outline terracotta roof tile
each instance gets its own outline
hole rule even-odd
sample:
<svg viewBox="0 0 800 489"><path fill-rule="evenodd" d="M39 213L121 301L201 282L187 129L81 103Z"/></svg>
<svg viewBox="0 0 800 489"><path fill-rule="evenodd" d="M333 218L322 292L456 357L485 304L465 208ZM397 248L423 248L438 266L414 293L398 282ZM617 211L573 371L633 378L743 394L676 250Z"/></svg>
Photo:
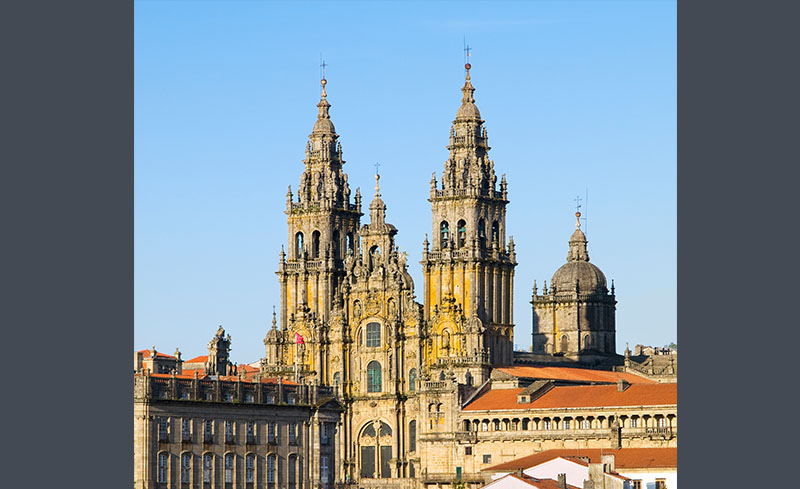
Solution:
<svg viewBox="0 0 800 489"><path fill-rule="evenodd" d="M524 474L520 476L516 474L509 474L492 481L493 484L507 477L511 477L538 489L559 489L558 482L553 479L542 479L529 476ZM580 489L579 487L568 484L566 484L567 489Z"/></svg>
<svg viewBox="0 0 800 489"><path fill-rule="evenodd" d="M166 358L175 359L176 357L171 355L163 354L165 353L156 352L156 357L159 358ZM139 353L142 353L143 358L150 358L151 354L151 350L140 350Z"/></svg>
<svg viewBox="0 0 800 489"><path fill-rule="evenodd" d="M531 403L518 403L517 396L524 389L496 389L490 390L467 405L462 411L497 410L523 410L552 408L633 406L672 405L677 403L677 383L632 384L620 393L615 385L556 386Z"/></svg>
<svg viewBox="0 0 800 489"><path fill-rule="evenodd" d="M595 382L616 383L620 378L632 384L637 383L657 383L654 381L634 374L628 373L607 371L568 367L557 367L547 366L543 367L523 366L515 366L511 367L500 367L496 369L515 377L590 382Z"/></svg>
<svg viewBox="0 0 800 489"><path fill-rule="evenodd" d="M589 448L573 449L553 449L537 453L483 469L486 472L494 472L511 471L520 469L524 470L548 461L558 457L570 458L575 457L581 458L588 457L592 463L600 463L602 454L614 454L616 471L635 469L668 468L677 468L677 447L667 448L632 448L610 449Z"/></svg>
<svg viewBox="0 0 800 489"><path fill-rule="evenodd" d="M205 355L204 356L200 356L193 358L189 360L185 360L184 363L203 363L207 362L209 356Z"/></svg>

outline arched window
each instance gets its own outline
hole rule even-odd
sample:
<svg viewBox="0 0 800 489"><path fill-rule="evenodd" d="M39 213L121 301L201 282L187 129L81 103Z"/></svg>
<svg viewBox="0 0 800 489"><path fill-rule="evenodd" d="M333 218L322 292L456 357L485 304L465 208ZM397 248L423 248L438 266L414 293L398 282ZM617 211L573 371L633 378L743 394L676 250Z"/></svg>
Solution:
<svg viewBox="0 0 800 489"><path fill-rule="evenodd" d="M158 465L157 476L157 482L162 483L167 483L167 475L168 453L164 452L160 452L158 455L158 459L157 461Z"/></svg>
<svg viewBox="0 0 800 489"><path fill-rule="evenodd" d="M255 483L255 454L250 453L245 456L245 483Z"/></svg>
<svg viewBox="0 0 800 489"><path fill-rule="evenodd" d="M353 233L351 232L347 233L346 240L347 254L350 255L354 254L354 244Z"/></svg>
<svg viewBox="0 0 800 489"><path fill-rule="evenodd" d="M371 361L367 367L367 391L371 393L376 392L381 392L382 388L381 365L376 361Z"/></svg>
<svg viewBox="0 0 800 489"><path fill-rule="evenodd" d="M191 460L192 456L190 452L185 452L181 454L181 483L189 483L191 476Z"/></svg>
<svg viewBox="0 0 800 489"><path fill-rule="evenodd" d="M567 335L562 335L560 342L560 351L564 352L568 351L568 339Z"/></svg>
<svg viewBox="0 0 800 489"><path fill-rule="evenodd" d="M295 236L295 252L296 258L301 258L303 253L303 248L304 244L303 239L303 234L302 232L298 232Z"/></svg>
<svg viewBox="0 0 800 489"><path fill-rule="evenodd" d="M213 474L213 454L209 453L205 453L203 456L203 482L208 483L212 482Z"/></svg>
<svg viewBox="0 0 800 489"><path fill-rule="evenodd" d="M274 487L276 480L276 454L269 454L267 457L267 482L269 487Z"/></svg>
<svg viewBox="0 0 800 489"><path fill-rule="evenodd" d="M296 489L297 471L297 455L291 454L288 458L288 489Z"/></svg>
<svg viewBox="0 0 800 489"><path fill-rule="evenodd" d="M316 230L312 233L312 258L319 258L320 238L320 232Z"/></svg>
<svg viewBox="0 0 800 489"><path fill-rule="evenodd" d="M332 235L332 247L333 257L336 259L340 259L339 253L340 245L340 234L338 230L335 230Z"/></svg>
<svg viewBox="0 0 800 489"><path fill-rule="evenodd" d="M416 420L409 421L409 452L416 452Z"/></svg>
<svg viewBox="0 0 800 489"><path fill-rule="evenodd" d="M442 221L440 225L441 244L441 248L449 248L449 225L447 221Z"/></svg>
<svg viewBox="0 0 800 489"><path fill-rule="evenodd" d="M226 453L224 459L224 479L226 483L233 483L234 459L234 454L230 453Z"/></svg>
<svg viewBox="0 0 800 489"><path fill-rule="evenodd" d="M370 248L369 253L369 268L372 269L376 268L380 264L381 254L380 256L381 251L379 246L375 245Z"/></svg>
<svg viewBox="0 0 800 489"><path fill-rule="evenodd" d="M415 391L416 385L417 373L415 368L412 368L409 372L409 386L408 390L411 391Z"/></svg>
<svg viewBox="0 0 800 489"><path fill-rule="evenodd" d="M376 322L372 322L367 324L366 341L366 347L377 347L381 345L381 325Z"/></svg>
<svg viewBox="0 0 800 489"><path fill-rule="evenodd" d="M466 385L471 386L473 385L473 377L472 375L468 370L465 374L465 381Z"/></svg>
<svg viewBox="0 0 800 489"><path fill-rule="evenodd" d="M583 419L581 422L581 428L584 429L590 429L591 427L591 421L588 419Z"/></svg>
<svg viewBox="0 0 800 489"><path fill-rule="evenodd" d="M584 349L588 349L591 348L591 339L589 335L588 334L584 336Z"/></svg>
<svg viewBox="0 0 800 489"><path fill-rule="evenodd" d="M445 381L446 379L446 377L444 371L441 371L439 377L439 381Z"/></svg>
<svg viewBox="0 0 800 489"><path fill-rule="evenodd" d="M458 248L464 247L466 243L466 223L463 219L458 221L457 231L458 243L457 241Z"/></svg>
<svg viewBox="0 0 800 489"><path fill-rule="evenodd" d="M497 221L492 222L492 234L491 238L493 243L497 243L498 247L499 245L499 225Z"/></svg>
<svg viewBox="0 0 800 489"><path fill-rule="evenodd" d="M340 372L335 372L333 378L334 386L338 388L338 387L340 383L340 376L341 378Z"/></svg>
<svg viewBox="0 0 800 489"><path fill-rule="evenodd" d="M486 242L486 228L484 219L480 219L478 225L478 236L479 244L481 248L485 248Z"/></svg>

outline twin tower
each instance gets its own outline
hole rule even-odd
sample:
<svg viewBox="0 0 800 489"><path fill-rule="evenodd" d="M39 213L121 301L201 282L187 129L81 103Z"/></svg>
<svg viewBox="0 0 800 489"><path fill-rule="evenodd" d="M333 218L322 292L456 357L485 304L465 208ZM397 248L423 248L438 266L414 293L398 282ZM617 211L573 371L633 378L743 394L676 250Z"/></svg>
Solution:
<svg viewBox="0 0 800 489"><path fill-rule="evenodd" d="M397 395L416 391L422 383L452 380L469 385L480 385L488 376L492 366L513 364L513 297L516 260L513 237L506 237L507 184L504 174L499 182L489 155L488 136L475 101L467 63L462 101L450 130L447 160L439 182L434 172L430 182L432 221L431 240L426 234L421 261L424 279L423 305L415 302L414 284L407 270L406 255L395 245L396 228L387 222L377 174L374 195L368 206L369 224L361 224L363 198L358 188L352 196L337 135L330 117L324 77L318 115L305 150L304 169L295 195L289 186L285 211L288 218L288 248L281 251L277 274L281 286L280 329L276 316L265 340L266 356L262 361L262 374L335 386L346 396ZM580 331L571 331L564 319L559 327L553 324L559 317L572 317L575 302L592 300L599 299L611 314L611 333L590 336L595 346L613 353L613 295L607 294L604 277L593 282L600 295L590 297L575 290L574 283L540 297L534 290L534 309L539 301L540 332L534 331L534 350L543 353L579 351L584 340ZM577 261L582 261L579 242L574 252Z"/></svg>

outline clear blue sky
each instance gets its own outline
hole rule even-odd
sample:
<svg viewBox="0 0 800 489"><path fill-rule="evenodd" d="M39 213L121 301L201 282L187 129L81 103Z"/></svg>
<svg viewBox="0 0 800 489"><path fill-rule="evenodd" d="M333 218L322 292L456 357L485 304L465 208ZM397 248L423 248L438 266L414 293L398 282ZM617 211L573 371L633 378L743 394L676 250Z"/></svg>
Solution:
<svg viewBox="0 0 800 489"><path fill-rule="evenodd" d="M530 343L531 319L530 296L534 278L540 287L566 260L568 238L574 229L575 196L589 197L584 207L590 258L617 286L617 350L640 343L662 345L676 340L676 278L676 2L291 2L137 2L135 9L135 349L155 347L170 354L179 346L185 359L204 353L219 323L232 335L232 360L250 363L264 356L263 341L280 294L275 272L281 245L286 242L285 196L288 184L296 190L303 167L304 147L318 111L320 54L325 55L331 116L341 141L350 183L371 199L376 160L381 163L381 192L388 207L387 220L399 228L398 245L407 252L418 299L423 295L419 260L425 233L432 233L428 195L431 172L442 173L450 125L460 104L464 73L464 37L472 48L471 63L476 102L486 123L496 171L507 174L509 195L507 230L515 238L518 263L514 295L515 343L526 350Z"/></svg>

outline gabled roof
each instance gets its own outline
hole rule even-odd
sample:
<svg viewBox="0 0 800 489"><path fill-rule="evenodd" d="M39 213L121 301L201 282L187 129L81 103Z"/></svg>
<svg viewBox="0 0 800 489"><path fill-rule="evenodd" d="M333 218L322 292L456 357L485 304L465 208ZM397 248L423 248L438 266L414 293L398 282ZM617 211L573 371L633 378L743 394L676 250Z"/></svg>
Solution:
<svg viewBox="0 0 800 489"><path fill-rule="evenodd" d="M508 474L495 480L483 487L485 488L498 483L507 478L512 478L526 484L531 487L538 489L559 489L558 482L553 479L541 479L522 474L521 476L516 474ZM566 483L566 489L581 489L577 487Z"/></svg>
<svg viewBox="0 0 800 489"><path fill-rule="evenodd" d="M558 457L574 459L588 458L593 463L600 463L602 454L613 454L615 458L614 466L617 472L626 470L639 469L666 468L677 468L677 447L668 448L632 448L610 449L589 448L573 449L553 449L533 454L481 470L487 472L498 472L518 470L525 470Z"/></svg>
<svg viewBox="0 0 800 489"><path fill-rule="evenodd" d="M629 373L568 367L563 367L545 366L541 367L529 366L514 366L510 367L498 367L497 370L512 376L521 378L540 379L546 379L581 382L590 382L615 383L621 379L633 384L640 383L656 383L655 381L633 374Z"/></svg>
<svg viewBox="0 0 800 489"><path fill-rule="evenodd" d="M677 405L677 383L654 384L632 384L623 391L619 392L616 385L596 385L558 386L553 388L532 402L528 403L519 403L517 395L524 390L520 388L510 389L494 389L488 391L464 407L462 411L501 410L523 410L553 408L566 408L671 405Z"/></svg>
<svg viewBox="0 0 800 489"><path fill-rule="evenodd" d="M156 352L156 357L159 358L163 358L176 359L176 357L171 355L163 354L165 353ZM151 350L145 350L147 349L143 350L140 350L137 352L142 353L142 358L150 358L151 354Z"/></svg>

